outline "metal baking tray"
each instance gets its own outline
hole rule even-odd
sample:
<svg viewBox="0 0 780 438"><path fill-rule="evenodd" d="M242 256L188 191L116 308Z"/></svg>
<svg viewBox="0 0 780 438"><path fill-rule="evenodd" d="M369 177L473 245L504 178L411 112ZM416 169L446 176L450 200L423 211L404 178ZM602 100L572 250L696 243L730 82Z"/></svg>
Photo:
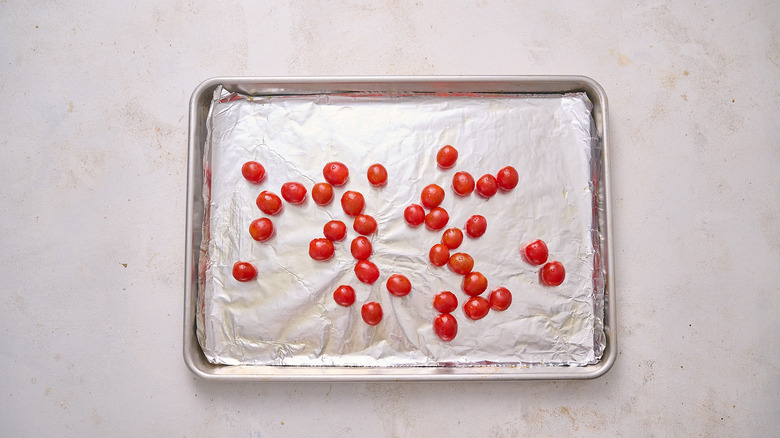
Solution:
<svg viewBox="0 0 780 438"><path fill-rule="evenodd" d="M578 76L381 76L371 77L219 77L206 80L195 89L190 100L189 116L185 271L183 349L185 363L195 375L205 379L223 381L377 381L589 379L601 376L611 368L617 356L615 285L612 240L607 103L605 92L600 85L588 77ZM607 341L601 360L596 364L584 366L494 366L445 367L354 367L244 366L218 365L210 363L203 353L197 340L195 322L198 279L198 258L202 235L203 213L203 150L207 132L206 121L214 90L220 85L230 92L259 96L362 92L412 93L561 93L585 92L593 105L592 115L600 145L601 171L597 206L601 261L604 272L604 330Z"/></svg>

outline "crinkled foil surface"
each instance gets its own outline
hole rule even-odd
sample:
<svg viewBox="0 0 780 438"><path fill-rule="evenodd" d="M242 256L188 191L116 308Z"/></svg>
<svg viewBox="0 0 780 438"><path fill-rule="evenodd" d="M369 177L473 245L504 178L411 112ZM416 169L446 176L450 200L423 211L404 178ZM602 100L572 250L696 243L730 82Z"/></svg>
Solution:
<svg viewBox="0 0 780 438"><path fill-rule="evenodd" d="M211 106L204 155L205 211L196 330L203 352L212 363L238 365L361 366L588 365L599 361L605 344L603 329L603 274L598 262L597 188L599 171L590 102L584 93L566 95L330 94L299 96L250 97L229 93L218 87ZM468 217L477 213L487 217L487 232L477 240L466 237L458 250L474 256L475 268L489 279L488 291L503 285L513 293L513 303L506 312L492 311L478 322L467 319L461 307L468 297L461 289L462 276L428 263L429 248L440 241L443 232L409 227L402 216L405 206L420 202L421 189L432 182L446 189L443 205L451 217L447 227L463 228ZM378 232L371 237L374 250L371 258L382 274L372 286L356 279L349 243L357 234L338 202L346 189L364 194L367 213L378 221ZM277 233L268 242L255 242L248 233L249 223L264 215L254 203L263 189L279 194L281 185L292 180L303 183L309 192L303 205L284 204L283 212L271 218ZM485 199L475 194L458 198L451 189L452 175L466 170L476 178L509 165L519 170L520 182L514 190ZM519 252L521 244L539 238L548 244L551 259L563 262L567 279L558 287L541 286L537 268L523 261ZM448 289L458 297L458 335L450 342L442 342L432 330L434 294ZM312 184L323 181L323 166L330 161L344 162L351 172L347 185L335 188L334 202L324 208L310 199ZM347 238L335 244L337 254L327 262L312 260L307 253L310 240L321 237L324 223L335 218L348 225ZM389 294L384 283L393 272L409 277L413 291L403 298ZM232 265L238 260L252 262L258 269L258 279L245 284L232 279ZM241 177L241 165L252 159L265 165L267 178L257 186ZM378 326L369 326L361 320L360 307L369 300L381 303L385 316ZM447 143L459 150L457 165L445 171L436 166L436 152ZM382 163L390 173L386 187L370 187L365 170L373 163ZM358 298L350 308L337 305L331 295L341 283L353 286Z"/></svg>

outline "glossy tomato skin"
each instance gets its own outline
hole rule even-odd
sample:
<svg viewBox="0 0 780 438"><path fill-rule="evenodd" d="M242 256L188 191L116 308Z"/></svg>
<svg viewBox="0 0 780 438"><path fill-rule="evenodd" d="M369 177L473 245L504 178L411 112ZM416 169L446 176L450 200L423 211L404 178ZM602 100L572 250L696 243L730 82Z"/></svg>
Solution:
<svg viewBox="0 0 780 438"><path fill-rule="evenodd" d="M355 219L353 223L353 229L360 234L365 235L369 235L373 234L376 230L378 226L376 220L372 217L368 215L359 214Z"/></svg>
<svg viewBox="0 0 780 438"><path fill-rule="evenodd" d="M409 294L412 288L412 286L408 278L400 274L393 274L387 279L386 285L388 292L395 296L403 297Z"/></svg>
<svg viewBox="0 0 780 438"><path fill-rule="evenodd" d="M452 145L446 145L437 152L437 163L440 168L444 169L448 169L454 166L457 160L458 156L458 152Z"/></svg>
<svg viewBox="0 0 780 438"><path fill-rule="evenodd" d="M438 293L437 293L433 300L433 306L438 312L443 313L450 313L456 310L458 305L458 301L456 296L452 292L448 291L443 291Z"/></svg>
<svg viewBox="0 0 780 438"><path fill-rule="evenodd" d="M479 296L475 296L467 300L463 307L464 312L468 318L474 320L478 320L484 318L488 313L490 309L490 305L487 299L483 297Z"/></svg>
<svg viewBox="0 0 780 438"><path fill-rule="evenodd" d="M485 276L479 272L474 271L464 276L462 284L462 288L465 293L470 296L477 296L483 293L487 288L488 282Z"/></svg>
<svg viewBox="0 0 780 438"><path fill-rule="evenodd" d="M442 239L442 243L450 249L454 249L458 248L461 244L463 240L463 233L460 229L456 228L451 228L446 230L443 234Z"/></svg>
<svg viewBox="0 0 780 438"><path fill-rule="evenodd" d="M451 341L456 337L458 329L457 321L455 317L448 313L438 315L434 320L433 327L435 333L442 341L447 342Z"/></svg>
<svg viewBox="0 0 780 438"><path fill-rule="evenodd" d="M558 261L553 261L545 264L540 271L540 279L543 284L547 286L557 286L563 283L565 276L565 270L563 264Z"/></svg>
<svg viewBox="0 0 780 438"><path fill-rule="evenodd" d="M416 204L412 204L404 209L404 218L407 223L412 227L416 227L420 225L424 222L425 218L425 212L422 206Z"/></svg>
<svg viewBox="0 0 780 438"><path fill-rule="evenodd" d="M496 194L498 190L498 184L496 179L493 175L487 174L479 178L476 183L476 190L479 195L485 198L489 198Z"/></svg>
<svg viewBox="0 0 780 438"><path fill-rule="evenodd" d="M367 260L372 253L372 244L365 236L359 236L352 240L351 247L351 252L353 256L357 260Z"/></svg>
<svg viewBox="0 0 780 438"><path fill-rule="evenodd" d="M328 183L321 182L314 185L312 189L312 198L317 205L322 206L328 205L333 199L334 195L333 187Z"/></svg>
<svg viewBox="0 0 780 438"><path fill-rule="evenodd" d="M470 195L474 191L475 187L475 181L473 177L467 172L462 171L457 173L453 176L452 185L453 191L458 195L464 197Z"/></svg>
<svg viewBox="0 0 780 438"><path fill-rule="evenodd" d="M312 240L309 245L309 254L311 258L315 260L322 261L330 259L334 255L335 249L333 243L329 240L325 238L318 238Z"/></svg>
<svg viewBox="0 0 780 438"><path fill-rule="evenodd" d="M450 257L449 247L448 249L444 244L436 244L432 246L429 252L429 259L432 264L436 266L444 266L448 261Z"/></svg>
<svg viewBox="0 0 780 438"><path fill-rule="evenodd" d="M357 262L354 270L357 277L361 282L368 284L372 284L379 278L380 272L375 264L367 260L361 260Z"/></svg>
<svg viewBox="0 0 780 438"><path fill-rule="evenodd" d="M383 315L382 307L379 303L375 302L368 302L363 305L361 309L361 316L364 321L369 325L374 326L380 323L382 319Z"/></svg>
<svg viewBox="0 0 780 438"><path fill-rule="evenodd" d="M440 207L435 207L426 214L425 219L425 224L427 229L434 231L439 230L445 227L449 220L449 216L446 210Z"/></svg>
<svg viewBox="0 0 780 438"><path fill-rule="evenodd" d="M521 254L524 260L533 265L539 265L543 264L547 261L549 254L548 248L544 241L537 239L524 246L521 250Z"/></svg>
<svg viewBox="0 0 780 438"><path fill-rule="evenodd" d="M490 306L492 310L501 311L508 309L512 302L512 294L507 288L503 287L498 287L490 292L488 299Z"/></svg>
<svg viewBox="0 0 780 438"><path fill-rule="evenodd" d="M354 289L350 286L346 285L341 285L334 291L333 295L334 301L341 306L348 307L352 305L355 302L356 296Z"/></svg>
<svg viewBox="0 0 780 438"><path fill-rule="evenodd" d="M235 263L232 269L232 274L234 278L238 281L243 282L247 282L252 280L256 278L257 274L256 268L252 264L247 262L240 261Z"/></svg>
<svg viewBox="0 0 780 438"><path fill-rule="evenodd" d="M263 181L266 175L264 167L259 163L255 161L249 161L244 164L241 169L243 177L248 181L252 183L257 184Z"/></svg>
<svg viewBox="0 0 780 438"><path fill-rule="evenodd" d="M368 168L367 173L367 178L369 182L372 186L379 187L383 186L386 184L388 176L387 170L380 164L373 164Z"/></svg>
<svg viewBox="0 0 780 438"><path fill-rule="evenodd" d="M449 258L448 263L450 269L454 272L461 275L466 275L472 271L474 265L474 261L472 257L465 253L455 253Z"/></svg>
<svg viewBox="0 0 780 438"><path fill-rule="evenodd" d="M333 242L338 241L344 239L346 235L347 229L346 225L342 221L336 220L331 220L324 225L323 230L324 237Z"/></svg>
<svg viewBox="0 0 780 438"><path fill-rule="evenodd" d="M498 171L496 178L498 186L501 190L507 191L511 190L516 187L519 181L519 176L517 170L511 166L507 166Z"/></svg>
<svg viewBox="0 0 780 438"><path fill-rule="evenodd" d="M259 209L265 213L271 215L276 215L281 211L282 207L282 203L281 199L275 194L271 192L267 191L263 191L257 196L256 203Z"/></svg>
<svg viewBox="0 0 780 438"><path fill-rule="evenodd" d="M349 171L346 165L342 163L338 162L328 162L323 169L323 175L326 181L332 185L336 187L344 185L347 181L349 176Z"/></svg>
<svg viewBox="0 0 780 438"><path fill-rule="evenodd" d="M288 202L292 204L300 204L304 201L306 196L307 190L303 184L296 182L289 182L282 185L281 191L282 197Z"/></svg>
<svg viewBox="0 0 780 438"><path fill-rule="evenodd" d="M341 204L344 212L349 216L353 217L359 215L364 210L365 206L365 201L363 196L361 193L354 191L346 191L342 196L341 200Z"/></svg>
<svg viewBox="0 0 780 438"><path fill-rule="evenodd" d="M485 233L487 226L487 221L485 217L480 215L472 215L467 221L465 225L466 233L469 237L473 238L477 238L481 237Z"/></svg>
<svg viewBox="0 0 780 438"><path fill-rule="evenodd" d="M430 184L422 190L421 197L421 202L424 207L430 209L437 207L441 204L445 196L444 190L439 186L435 184Z"/></svg>
<svg viewBox="0 0 780 438"><path fill-rule="evenodd" d="M250 224L249 228L249 232L253 239L257 241L262 242L269 240L273 236L274 232L274 228L273 224L271 220L267 218L260 218L255 220Z"/></svg>

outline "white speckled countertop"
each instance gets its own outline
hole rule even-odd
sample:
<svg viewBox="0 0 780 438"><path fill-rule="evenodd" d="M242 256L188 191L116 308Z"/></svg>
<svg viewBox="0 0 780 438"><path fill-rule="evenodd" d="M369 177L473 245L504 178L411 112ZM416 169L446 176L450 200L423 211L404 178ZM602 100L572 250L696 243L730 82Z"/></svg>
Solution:
<svg viewBox="0 0 780 438"><path fill-rule="evenodd" d="M305 436L317 433L333 436L523 436L772 436L780 426L780 180L780 7L770 2L696 2L695 6L673 6L668 2L575 2L547 7L539 2L465 1L455 8L450 2L261 2L140 1L126 7L82 1L40 3L0 0L0 99L0 235L2 239L0 301L0 421L7 436ZM599 81L609 97L614 228L620 351L616 364L606 375L593 381L489 383L279 383L229 384L200 381L185 367L181 354L188 98L199 82L214 76L391 75L582 74Z"/></svg>

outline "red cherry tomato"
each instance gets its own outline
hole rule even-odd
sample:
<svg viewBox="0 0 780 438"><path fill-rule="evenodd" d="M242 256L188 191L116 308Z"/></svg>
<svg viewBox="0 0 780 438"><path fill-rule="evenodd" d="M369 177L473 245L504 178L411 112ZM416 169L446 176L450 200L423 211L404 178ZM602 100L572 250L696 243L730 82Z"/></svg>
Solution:
<svg viewBox="0 0 780 438"><path fill-rule="evenodd" d="M478 272L471 272L465 276L462 283L462 288L465 293L470 296L476 296L482 294L487 288L488 282L485 276Z"/></svg>
<svg viewBox="0 0 780 438"><path fill-rule="evenodd" d="M498 186L496 178L493 175L487 174L479 178L476 183L476 190L479 195L486 198L489 198L496 194L498 190Z"/></svg>
<svg viewBox="0 0 780 438"><path fill-rule="evenodd" d="M484 216L478 215L472 215L467 221L465 226L466 232L471 238L479 238L486 232L487 222Z"/></svg>
<svg viewBox="0 0 780 438"><path fill-rule="evenodd" d="M549 286L558 286L564 281L565 277L565 271L564 267L561 263L557 261L553 261L545 264L540 271L540 279L543 284Z"/></svg>
<svg viewBox="0 0 780 438"><path fill-rule="evenodd" d="M425 217L425 224L427 229L435 231L439 230L445 227L449 220L449 216L446 210L440 207L434 207Z"/></svg>
<svg viewBox="0 0 780 438"><path fill-rule="evenodd" d="M345 184L348 179L349 173L347 166L342 163L338 162L331 162L326 164L323 170L323 175L326 181L334 186L340 186Z"/></svg>
<svg viewBox="0 0 780 438"><path fill-rule="evenodd" d="M352 240L351 247L351 252L354 258L358 260L367 260L372 253L372 244L367 238L362 236L359 236Z"/></svg>
<svg viewBox="0 0 780 438"><path fill-rule="evenodd" d="M457 172L453 177L452 186L453 190L457 195L462 196L467 196L471 194L474 190L475 186L475 182L473 177L467 172Z"/></svg>
<svg viewBox="0 0 780 438"><path fill-rule="evenodd" d="M379 187L386 184L388 175L387 171L383 165L379 164L373 164L368 168L367 172L367 176L369 183L373 186Z"/></svg>
<svg viewBox="0 0 780 438"><path fill-rule="evenodd" d="M318 238L312 240L309 245L309 254L312 259L322 261L330 259L334 255L335 249L333 243L329 240L325 238Z"/></svg>
<svg viewBox="0 0 780 438"><path fill-rule="evenodd" d="M271 192L267 191L263 191L257 196L256 203L259 209L265 213L270 215L274 215L280 212L282 207L282 202L280 198L275 194Z"/></svg>
<svg viewBox="0 0 780 438"><path fill-rule="evenodd" d="M438 166L443 169L447 169L452 167L456 163L458 156L458 151L454 147L450 145L446 145L439 150L437 154L437 160Z"/></svg>
<svg viewBox="0 0 780 438"><path fill-rule="evenodd" d="M404 217L406 221L410 226L415 227L420 225L424 222L425 218L425 212L422 206L416 204L412 204L404 209Z"/></svg>
<svg viewBox="0 0 780 438"><path fill-rule="evenodd" d="M464 312L468 318L474 320L478 320L484 318L488 313L490 309L490 305L488 300L483 297L479 296L475 296L466 301L463 307Z"/></svg>
<svg viewBox="0 0 780 438"><path fill-rule="evenodd" d="M544 241L538 239L526 245L521 249L521 254L524 260L533 265L540 265L546 262L549 254L548 249Z"/></svg>
<svg viewBox="0 0 780 438"><path fill-rule="evenodd" d="M449 291L438 292L434 298L433 302L433 306L438 312L443 313L450 313L457 309L458 303L457 297L453 293Z"/></svg>
<svg viewBox="0 0 780 438"><path fill-rule="evenodd" d="M457 228L450 228L443 233L442 239L442 243L450 249L454 249L458 248L461 244L463 240L463 234L461 230ZM442 313L447 313L446 311Z"/></svg>
<svg viewBox="0 0 780 438"><path fill-rule="evenodd" d="M356 216L353 225L353 229L360 234L365 235L369 235L375 232L377 228L377 223L375 219L368 215L359 214L361 215Z"/></svg>
<svg viewBox="0 0 780 438"><path fill-rule="evenodd" d="M341 204L344 211L348 216L356 216L360 214L363 210L365 206L364 196L358 192L352 191L346 191L342 196L341 200Z"/></svg>
<svg viewBox="0 0 780 438"><path fill-rule="evenodd" d="M243 282L247 282L252 280L257 277L257 272L255 267L251 263L239 261L235 263L232 270L232 274L234 278L238 281Z"/></svg>
<svg viewBox="0 0 780 438"><path fill-rule="evenodd" d="M438 315L434 320L433 327L435 334L443 341L448 342L456 337L458 327L456 318L450 314L448 313Z"/></svg>
<svg viewBox="0 0 780 438"><path fill-rule="evenodd" d="M516 187L518 183L519 179L518 172L514 168L510 166L506 166L499 171L496 176L497 183L500 189L507 191L512 189Z"/></svg>
<svg viewBox="0 0 780 438"><path fill-rule="evenodd" d="M307 190L303 184L296 182L289 182L282 185L281 191L282 197L288 202L294 204L298 204L302 203L305 199L306 194Z"/></svg>
<svg viewBox="0 0 780 438"><path fill-rule="evenodd" d="M448 261L450 257L449 252L449 248L442 244L436 244L432 246L429 252L429 258L431 263L436 266L444 266Z"/></svg>
<svg viewBox="0 0 780 438"><path fill-rule="evenodd" d="M364 321L369 325L374 326L378 324L382 321L383 313L382 308L380 304L376 302L368 302L362 306L361 311L361 316Z"/></svg>
<svg viewBox="0 0 780 438"><path fill-rule="evenodd" d="M244 164L241 169L243 177L248 181L256 184L261 182L265 177L266 173L264 167L259 163L255 161L249 161Z"/></svg>
<svg viewBox="0 0 780 438"><path fill-rule="evenodd" d="M250 224L249 228L249 232L252 237L257 241L261 242L266 241L272 237L274 233L274 229L273 224L271 220L267 218L260 218L255 220Z"/></svg>
<svg viewBox="0 0 780 438"><path fill-rule="evenodd" d="M503 287L499 287L490 292L488 299L491 309L498 311L503 311L507 309L511 305L512 299L512 294L507 288Z"/></svg>
<svg viewBox="0 0 780 438"><path fill-rule="evenodd" d="M331 241L339 241L345 238L347 230L346 225L342 221L336 220L331 220L324 225L323 229L323 233L326 238Z"/></svg>
<svg viewBox="0 0 780 438"><path fill-rule="evenodd" d="M421 202L424 207L430 209L434 208L440 205L444 198L445 194L444 190L439 186L435 184L430 184L424 188L421 194Z"/></svg>
<svg viewBox="0 0 780 438"><path fill-rule="evenodd" d="M455 253L448 259L449 268L454 272L461 275L465 275L471 272L473 268L474 262L473 258L469 255L465 253Z"/></svg>
<svg viewBox="0 0 780 438"><path fill-rule="evenodd" d="M407 277L400 274L393 274L387 279L386 286L388 290L392 295L401 297L406 295L410 292L412 287L410 282Z"/></svg>
<svg viewBox="0 0 780 438"><path fill-rule="evenodd" d="M357 277L361 282L369 284L373 284L379 277L380 273L376 265L368 260L359 260L354 269L355 273Z"/></svg>
<svg viewBox="0 0 780 438"><path fill-rule="evenodd" d="M334 195L333 189L331 185L327 183L318 183L313 186L312 191L312 198L317 205L324 206L330 203L333 199Z"/></svg>
<svg viewBox="0 0 780 438"><path fill-rule="evenodd" d="M341 285L334 291L333 295L334 301L338 304L345 307L349 307L355 302L356 296L354 289L350 286L346 285Z"/></svg>

